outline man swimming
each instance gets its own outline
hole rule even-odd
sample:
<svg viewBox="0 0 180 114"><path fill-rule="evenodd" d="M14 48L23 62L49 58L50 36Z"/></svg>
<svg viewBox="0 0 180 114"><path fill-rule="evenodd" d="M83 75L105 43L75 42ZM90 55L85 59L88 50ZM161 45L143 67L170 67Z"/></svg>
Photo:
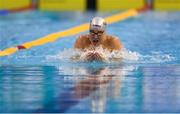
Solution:
<svg viewBox="0 0 180 114"><path fill-rule="evenodd" d="M122 46L118 38L113 36L107 35L105 32L106 27L106 23L104 19L100 17L95 17L90 21L90 25L89 34L87 34L79 36L75 43L74 48L77 49L82 50L85 54L85 56L86 60L90 61L97 60L103 60L104 58L102 54L95 50L99 47L103 47L102 48L111 52L116 50L120 50L122 47Z"/></svg>

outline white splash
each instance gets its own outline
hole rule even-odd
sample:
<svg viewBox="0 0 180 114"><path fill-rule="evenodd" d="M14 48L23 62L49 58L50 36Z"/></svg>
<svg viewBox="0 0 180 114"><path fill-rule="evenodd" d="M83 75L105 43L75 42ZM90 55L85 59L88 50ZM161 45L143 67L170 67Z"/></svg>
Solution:
<svg viewBox="0 0 180 114"><path fill-rule="evenodd" d="M149 55L141 55L139 61L141 63L163 63L173 61L177 59L170 54L165 54L161 52L153 52Z"/></svg>
<svg viewBox="0 0 180 114"><path fill-rule="evenodd" d="M118 61L126 60L135 61L139 60L140 54L136 52L132 52L125 49L120 50L116 51L113 51L111 52L107 50L102 48L103 47L99 47L94 51L92 52L97 52L104 58L104 62L111 62L115 60ZM90 52L92 51L88 51L84 52L79 50L73 49L64 49L64 50L60 52L56 55L47 56L46 58L48 61L51 60L64 60L62 61L68 60L72 60L73 57L78 57L81 58L77 61L85 61L86 59L86 55Z"/></svg>
<svg viewBox="0 0 180 114"><path fill-rule="evenodd" d="M141 54L137 52L133 52L124 48L124 49L117 51L115 51L111 52L107 50L102 48L103 47L99 47L97 48L96 48L95 52L98 52L105 60L104 62L110 63L112 62L116 62L131 63L160 63L169 62L175 60L175 59L176 58L169 54L164 54L160 52L153 52L149 55L141 55ZM64 49L64 50L60 52L56 55L47 56L46 59L49 61L57 61L55 60L69 61L74 60L71 58L79 56L77 57L81 58L78 61L84 62L86 58L87 53L91 52L90 51L84 52L79 50L73 49Z"/></svg>

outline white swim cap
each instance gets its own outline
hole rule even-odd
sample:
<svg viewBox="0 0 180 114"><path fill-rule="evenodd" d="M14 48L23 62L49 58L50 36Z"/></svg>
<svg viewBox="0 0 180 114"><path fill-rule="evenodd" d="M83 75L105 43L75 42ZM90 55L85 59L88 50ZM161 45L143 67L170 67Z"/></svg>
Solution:
<svg viewBox="0 0 180 114"><path fill-rule="evenodd" d="M104 19L100 17L94 17L90 22L90 31L93 30L103 31L104 32L106 28L106 23Z"/></svg>

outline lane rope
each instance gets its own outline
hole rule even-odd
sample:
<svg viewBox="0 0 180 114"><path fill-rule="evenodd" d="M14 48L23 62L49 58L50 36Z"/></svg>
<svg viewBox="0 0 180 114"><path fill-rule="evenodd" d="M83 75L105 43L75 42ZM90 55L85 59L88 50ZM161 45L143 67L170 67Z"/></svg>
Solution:
<svg viewBox="0 0 180 114"><path fill-rule="evenodd" d="M63 31L53 33L43 37L40 37L39 39L24 43L15 47L11 47L3 50L1 51L0 52L0 56L5 56L13 54L19 50L24 49L29 49L33 47L42 45L48 43L53 42L60 38L74 35L88 30L89 28L89 23L87 23L77 26L71 28ZM119 13L105 18L105 19L107 22L107 24L110 24L127 19L127 18L132 17L138 15L138 9L132 9L128 10L124 12Z"/></svg>

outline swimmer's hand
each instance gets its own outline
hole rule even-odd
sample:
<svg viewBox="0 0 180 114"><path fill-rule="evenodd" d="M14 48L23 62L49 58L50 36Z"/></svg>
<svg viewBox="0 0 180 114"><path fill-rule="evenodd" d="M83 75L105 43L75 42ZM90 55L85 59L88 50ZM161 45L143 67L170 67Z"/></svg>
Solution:
<svg viewBox="0 0 180 114"><path fill-rule="evenodd" d="M84 56L84 54L80 56L81 55L77 55L70 58L73 60L80 60L93 61L100 61L104 60L102 56L98 53L96 52L97 53L92 52L88 52L90 53L86 53Z"/></svg>
<svg viewBox="0 0 180 114"><path fill-rule="evenodd" d="M78 60L89 61L104 61L106 57L103 53L101 53L94 51L86 51L84 52L80 53L82 54L74 55L75 56L71 57L71 60L80 61Z"/></svg>
<svg viewBox="0 0 180 114"><path fill-rule="evenodd" d="M104 59L104 57L100 54L97 52L90 52L88 53L87 54L85 60L90 61L103 61Z"/></svg>

